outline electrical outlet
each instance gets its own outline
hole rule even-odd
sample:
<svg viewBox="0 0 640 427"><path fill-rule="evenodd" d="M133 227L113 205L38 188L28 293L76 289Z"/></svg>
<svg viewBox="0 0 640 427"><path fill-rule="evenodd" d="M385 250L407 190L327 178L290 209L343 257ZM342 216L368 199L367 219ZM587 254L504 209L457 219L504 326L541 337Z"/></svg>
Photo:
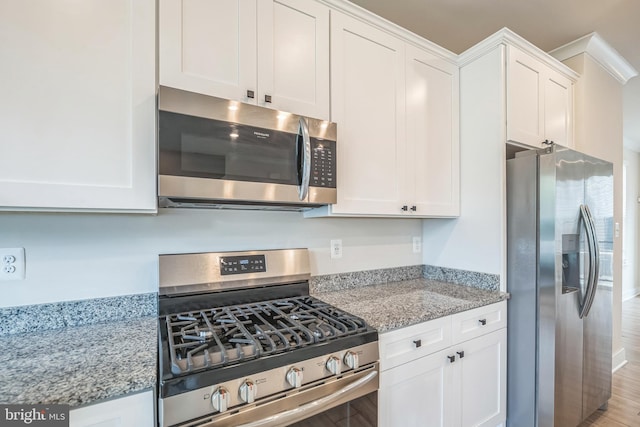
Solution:
<svg viewBox="0 0 640 427"><path fill-rule="evenodd" d="M25 260L25 252L24 248L0 248L0 280L23 280L25 276L26 265Z"/></svg>
<svg viewBox="0 0 640 427"><path fill-rule="evenodd" d="M417 236L414 236L413 239L413 253L420 253L422 248L421 237Z"/></svg>
<svg viewBox="0 0 640 427"><path fill-rule="evenodd" d="M331 258L333 259L337 259L342 258L342 240L340 239L334 239L330 241L330 250Z"/></svg>

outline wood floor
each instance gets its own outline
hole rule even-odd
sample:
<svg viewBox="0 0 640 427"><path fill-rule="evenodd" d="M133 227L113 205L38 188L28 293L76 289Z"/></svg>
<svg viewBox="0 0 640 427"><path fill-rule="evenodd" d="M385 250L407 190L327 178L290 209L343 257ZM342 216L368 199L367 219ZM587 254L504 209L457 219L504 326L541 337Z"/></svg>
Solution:
<svg viewBox="0 0 640 427"><path fill-rule="evenodd" d="M616 372L613 377L612 395L607 411L597 411L578 427L594 426L629 427L640 427L640 297L636 297L623 303L622 322L622 344L626 351L627 364Z"/></svg>

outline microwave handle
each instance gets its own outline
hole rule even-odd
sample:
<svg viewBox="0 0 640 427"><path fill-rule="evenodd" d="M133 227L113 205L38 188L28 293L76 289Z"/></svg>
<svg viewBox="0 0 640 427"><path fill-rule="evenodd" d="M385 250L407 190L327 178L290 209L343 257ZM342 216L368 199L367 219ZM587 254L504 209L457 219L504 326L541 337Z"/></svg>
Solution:
<svg viewBox="0 0 640 427"><path fill-rule="evenodd" d="M299 189L299 200L303 201L307 198L309 189L311 166L311 142L310 140L308 126L304 118L300 116L299 125L299 132L302 136L303 140L302 155L302 160L301 183Z"/></svg>

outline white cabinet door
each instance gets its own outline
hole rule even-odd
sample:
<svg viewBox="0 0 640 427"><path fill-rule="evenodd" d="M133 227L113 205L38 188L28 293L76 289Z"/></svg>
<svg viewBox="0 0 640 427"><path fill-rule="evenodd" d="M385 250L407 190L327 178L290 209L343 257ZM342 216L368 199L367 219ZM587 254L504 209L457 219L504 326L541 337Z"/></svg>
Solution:
<svg viewBox="0 0 640 427"><path fill-rule="evenodd" d="M464 351L464 356L456 361L455 381L459 383L459 397L454 401L461 406L454 411L461 416L461 427L495 427L506 420L506 328L488 334L465 342L456 346L456 351Z"/></svg>
<svg viewBox="0 0 640 427"><path fill-rule="evenodd" d="M97 0L89 2L48 1L37 4L20 0L7 0L0 3L0 39L6 41L0 44L0 94L0 127L3 133L0 161L0 209L19 210L37 209L54 211L73 210L137 211L155 212L156 207L155 102L155 0Z"/></svg>
<svg viewBox="0 0 640 427"><path fill-rule="evenodd" d="M312 0L259 0L258 5L257 61L258 65L258 105L321 119L329 120L329 8Z"/></svg>
<svg viewBox="0 0 640 427"><path fill-rule="evenodd" d="M526 53L509 46L507 58L507 139L537 147L544 141L544 115L543 80L542 64L534 58Z"/></svg>
<svg viewBox="0 0 640 427"><path fill-rule="evenodd" d="M159 79L161 85L258 105L322 119L329 119L329 8L312 0L160 0L159 25Z"/></svg>
<svg viewBox="0 0 640 427"><path fill-rule="evenodd" d="M396 426L411 427L442 427L451 425L452 410L448 407L453 404L455 397L452 393L454 386L452 372L446 350L442 351L380 373L378 418L380 427L392 427Z"/></svg>
<svg viewBox="0 0 640 427"><path fill-rule="evenodd" d="M155 424L155 414L153 398L153 391L145 392L73 410L70 411L70 427L153 427Z"/></svg>
<svg viewBox="0 0 640 427"><path fill-rule="evenodd" d="M257 9L255 0L159 0L159 80L162 85L208 95L216 96L255 104L257 95L256 24ZM253 99L248 96L248 91L253 91Z"/></svg>
<svg viewBox="0 0 640 427"><path fill-rule="evenodd" d="M404 43L399 39L355 19L332 11L331 50L332 95L331 100L332 120L337 122L338 135L337 178L339 187L337 204L332 206L333 214L400 215L405 193L403 175L405 171L407 157L404 119Z"/></svg>
<svg viewBox="0 0 640 427"><path fill-rule="evenodd" d="M507 140L521 143L535 147L544 146L543 141L552 141L563 146L573 146L573 85L570 80L525 52L509 45L507 59Z"/></svg>
<svg viewBox="0 0 640 427"><path fill-rule="evenodd" d="M545 117L545 138L556 143L564 146L573 147L573 85L569 79L551 70L550 69L544 81L545 95L544 111Z"/></svg>
<svg viewBox="0 0 640 427"><path fill-rule="evenodd" d="M407 44L406 51L406 136L408 144L408 163L405 175L406 182L403 187L408 190L407 203L410 207L409 214L435 216L459 216L460 161L459 146L459 70L456 65L443 60L430 53Z"/></svg>

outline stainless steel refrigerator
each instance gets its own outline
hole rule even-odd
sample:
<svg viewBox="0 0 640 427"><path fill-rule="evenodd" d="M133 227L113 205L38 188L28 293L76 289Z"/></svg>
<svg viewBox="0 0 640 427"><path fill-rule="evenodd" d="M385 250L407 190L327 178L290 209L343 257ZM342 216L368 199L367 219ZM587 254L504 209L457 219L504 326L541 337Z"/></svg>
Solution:
<svg viewBox="0 0 640 427"><path fill-rule="evenodd" d="M613 196L613 169L611 163L556 145L544 149L523 151L507 162L507 288L511 295L508 305L508 368L507 425L513 427L575 427L599 408L605 409L611 393L612 357L612 314Z"/></svg>

